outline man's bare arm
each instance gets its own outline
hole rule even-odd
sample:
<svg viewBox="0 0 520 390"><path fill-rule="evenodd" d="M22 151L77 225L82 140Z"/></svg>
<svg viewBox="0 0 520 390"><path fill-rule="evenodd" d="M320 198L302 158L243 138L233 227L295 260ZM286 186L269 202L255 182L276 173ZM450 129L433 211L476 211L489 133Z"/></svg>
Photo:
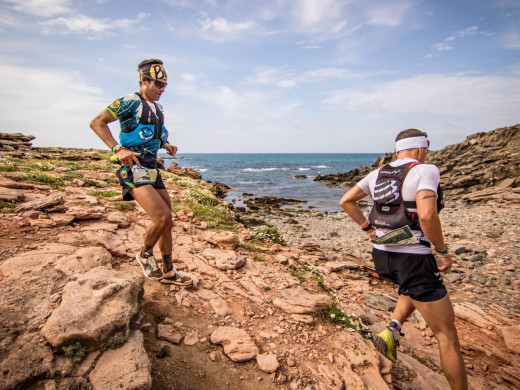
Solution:
<svg viewBox="0 0 520 390"><path fill-rule="evenodd" d="M422 190L416 194L417 211L419 218L421 229L428 238L435 248L442 251L447 248L444 242L441 223L437 210L437 195L432 190ZM449 255L444 256L440 256L443 265L438 269L443 272L448 272L455 259Z"/></svg>
<svg viewBox="0 0 520 390"><path fill-rule="evenodd" d="M91 128L110 149L118 143L114 138L107 124L113 122L116 120L112 115L108 109L105 109L93 118L90 124ZM140 164L136 156L140 156L140 153L136 153L120 147L115 153L122 165L128 165L131 167L135 164L140 165Z"/></svg>

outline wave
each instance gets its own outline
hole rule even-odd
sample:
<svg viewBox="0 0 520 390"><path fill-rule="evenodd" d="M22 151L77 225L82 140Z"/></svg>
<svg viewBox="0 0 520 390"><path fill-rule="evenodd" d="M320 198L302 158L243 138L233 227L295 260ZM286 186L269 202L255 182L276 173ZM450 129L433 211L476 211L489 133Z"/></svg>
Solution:
<svg viewBox="0 0 520 390"><path fill-rule="evenodd" d="M290 170L290 168L271 167L269 168L246 168L242 169L242 171L251 172L256 172L269 171L286 170Z"/></svg>
<svg viewBox="0 0 520 390"><path fill-rule="evenodd" d="M204 172L208 171L208 169L202 168L200 169L194 169L199 172Z"/></svg>
<svg viewBox="0 0 520 390"><path fill-rule="evenodd" d="M315 166L312 166L312 168L330 168L330 166L324 165L319 165Z"/></svg>
<svg viewBox="0 0 520 390"><path fill-rule="evenodd" d="M307 171L311 169L312 168L300 168L302 167L298 168L298 171Z"/></svg>

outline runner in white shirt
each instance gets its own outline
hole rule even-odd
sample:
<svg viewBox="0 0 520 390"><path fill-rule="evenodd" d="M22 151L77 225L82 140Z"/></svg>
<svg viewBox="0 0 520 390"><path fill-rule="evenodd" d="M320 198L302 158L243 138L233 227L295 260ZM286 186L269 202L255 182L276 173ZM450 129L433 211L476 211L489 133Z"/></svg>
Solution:
<svg viewBox="0 0 520 390"><path fill-rule="evenodd" d="M342 197L340 204L349 215L372 239L383 236L393 230L410 229L417 243L409 245L375 245L372 254L376 273L393 281L399 286L399 297L390 322L384 330L372 338L378 351L395 363L397 356L401 326L416 309L421 313L439 343L440 355L443 371L452 389L468 389L466 371L454 322L454 310L440 273L449 271L454 259L450 255L444 241L438 211L438 185L440 178L439 169L433 165L424 164L428 150L429 143L426 133L415 129L401 131L396 139L396 152L397 160L379 170L373 171L358 183ZM374 198L375 193L376 202L368 221L357 202L368 195ZM438 267L430 246L434 247L442 265ZM405 208L403 202L412 202L416 208ZM402 188L400 193L396 183L402 183ZM391 199L385 203L380 199Z"/></svg>

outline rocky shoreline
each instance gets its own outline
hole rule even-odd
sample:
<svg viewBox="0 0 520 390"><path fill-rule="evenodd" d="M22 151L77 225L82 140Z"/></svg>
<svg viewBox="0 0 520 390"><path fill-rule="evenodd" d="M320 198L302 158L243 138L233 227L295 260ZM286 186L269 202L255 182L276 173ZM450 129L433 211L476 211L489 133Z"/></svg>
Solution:
<svg viewBox="0 0 520 390"><path fill-rule="evenodd" d="M30 140L2 134L0 170L0 388L17 389L123 388L128 389L322 389L446 389L447 383L441 372L435 338L418 313L406 327L396 366L377 353L369 340L370 331L382 328L395 302L395 287L373 273L366 238L343 213L301 213L259 210L235 214L215 195L225 189L181 173L164 172L165 183L172 198L174 217L174 258L178 268L195 279L194 288L184 289L145 280L134 258L148 221L145 213L134 202L122 202L107 151L31 147ZM455 304L457 326L472 389L510 389L520 387L520 346L517 335L520 328L520 312L518 304L519 240L518 207L514 197L515 180L507 187L476 188L472 191L506 188L508 196L485 195L449 202L441 216L452 250L457 254L458 264L445 280ZM278 229L260 228L265 223Z"/></svg>

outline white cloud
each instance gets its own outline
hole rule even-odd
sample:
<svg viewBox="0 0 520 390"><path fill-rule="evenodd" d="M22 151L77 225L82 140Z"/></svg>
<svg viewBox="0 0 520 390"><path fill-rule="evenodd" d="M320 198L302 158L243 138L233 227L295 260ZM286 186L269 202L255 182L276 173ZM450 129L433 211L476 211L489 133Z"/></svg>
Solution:
<svg viewBox="0 0 520 390"><path fill-rule="evenodd" d="M343 80L354 77L354 75L350 70L342 68L323 68L302 72L298 72L294 70L285 68L271 68L263 67L257 69L253 75L246 77L245 81L251 84L255 84L267 86L274 86L284 88L293 88L301 85L313 83L324 82L328 80Z"/></svg>
<svg viewBox="0 0 520 390"><path fill-rule="evenodd" d="M206 16L203 20L200 21L200 36L205 39L217 42L230 41L237 40L243 38L245 33L247 33L257 28L257 24L253 21L235 22L231 22L222 17L211 18Z"/></svg>
<svg viewBox="0 0 520 390"><path fill-rule="evenodd" d="M345 3L341 1L331 0L297 0L293 9L294 14L303 26L314 26L331 20L331 18L336 18L338 14L341 14Z"/></svg>
<svg viewBox="0 0 520 390"><path fill-rule="evenodd" d="M478 26L472 26L468 28L467 28L464 30L458 32L457 35L460 38L465 38L469 36L474 36L478 34L479 33L479 29Z"/></svg>
<svg viewBox="0 0 520 390"><path fill-rule="evenodd" d="M294 24L293 31L308 36L312 36L315 41L322 41L339 37L345 35L350 34L353 30L349 26L348 20L346 12L347 2L340 0L299 0L291 2L292 6L290 13Z"/></svg>
<svg viewBox="0 0 520 390"><path fill-rule="evenodd" d="M515 50L519 50L520 48L520 32L517 28L512 28L505 32L501 38L501 41L504 47L508 49Z"/></svg>
<svg viewBox="0 0 520 390"><path fill-rule="evenodd" d="M32 15L43 17L52 17L58 15L66 14L71 12L70 0L5 0L3 1L13 5L12 8L16 11Z"/></svg>
<svg viewBox="0 0 520 390"><path fill-rule="evenodd" d="M431 46L437 51L442 51L453 50L453 47L448 44L444 42L442 43L438 43Z"/></svg>
<svg viewBox="0 0 520 390"><path fill-rule="evenodd" d="M387 2L379 3L366 10L367 22L368 24L373 25L387 26L394 27L401 26L404 22L406 14L413 4L407 1L402 2Z"/></svg>
<svg viewBox="0 0 520 390"><path fill-rule="evenodd" d="M54 146L77 147L96 144L100 147L104 147L89 127L90 120L105 107L108 100L102 96L102 92L100 88L89 85L83 81L81 75L57 70L46 70L0 64L0 73L11 75L0 79L0 88L4 91L0 97L0 104L5 108L1 118L2 128L10 132L20 132L36 136L35 144L41 146ZM30 116L26 113L30 106Z"/></svg>
<svg viewBox="0 0 520 390"><path fill-rule="evenodd" d="M118 19L112 20L107 18L103 19L98 19L90 17L86 15L78 15L67 17L60 17L44 22L43 25L46 29L46 32L53 32L56 30L60 30L63 26L66 32L83 33L91 33L100 34L113 29L125 29L141 22L148 14L141 13L134 19Z"/></svg>
<svg viewBox="0 0 520 390"><path fill-rule="evenodd" d="M372 88L361 91L357 90L346 90L334 92L325 100L323 104L342 108L347 111L363 112L371 116L400 115L423 115L444 116L469 121L482 121L482 123L512 123L518 120L518 108L520 104L520 78L493 75L483 76L472 76L436 74L428 74L385 83Z"/></svg>
<svg viewBox="0 0 520 390"><path fill-rule="evenodd" d="M184 80L191 82L196 81L202 77L203 76L195 74L189 73L185 73L180 75L180 77Z"/></svg>

